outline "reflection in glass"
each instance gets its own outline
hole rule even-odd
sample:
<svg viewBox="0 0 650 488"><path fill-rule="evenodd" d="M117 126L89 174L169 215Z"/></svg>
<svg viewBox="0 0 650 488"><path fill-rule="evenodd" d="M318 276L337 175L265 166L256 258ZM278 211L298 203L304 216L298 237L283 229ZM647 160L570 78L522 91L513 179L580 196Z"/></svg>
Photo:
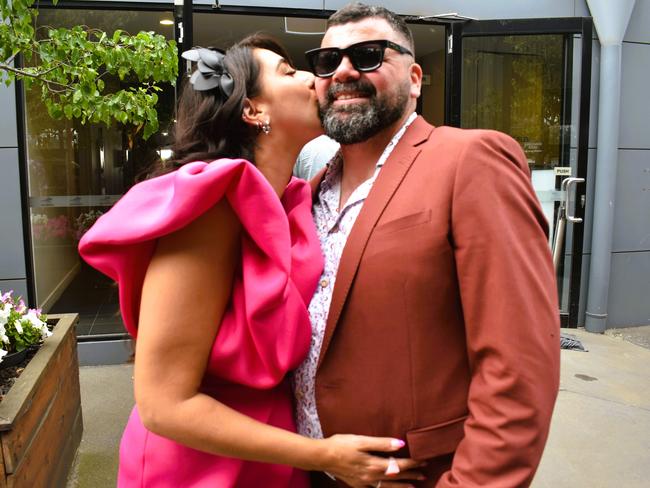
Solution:
<svg viewBox="0 0 650 488"><path fill-rule="evenodd" d="M573 57L575 39L566 35L522 35L512 36L467 37L463 39L463 54L461 104L461 125L465 128L481 128L498 130L508 134L518 141L525 153L532 175L532 182L550 227L549 244L553 242L559 203L562 196L560 189L561 181L575 170L575 163L571 161L571 138L577 134L577 124L571 120L577 113L579 103L571 99L574 71L572 64L580 56ZM566 310L568 306L569 255L557 268L561 309ZM571 249L567 244L572 235L568 231L564 249Z"/></svg>
<svg viewBox="0 0 650 488"><path fill-rule="evenodd" d="M95 220L126 192L157 158L159 148L167 143L161 132L144 141L136 128L116 123L108 127L102 124L82 124L77 120L52 120L40 100L39 88L25 92L27 154L34 271L37 305L50 313L76 312L80 314L79 335L98 335L123 332L116 287L111 281L83 263L77 253L77 242ZM81 24L112 32L116 25L132 34L142 30L153 30L171 37L172 30L158 24L165 12L135 12L41 9L37 26L68 27ZM168 86L160 96L158 108L160 127L168 127L171 120L174 100L173 88ZM117 89L131 82L104 76L106 86Z"/></svg>
<svg viewBox="0 0 650 488"><path fill-rule="evenodd" d="M528 159L531 169L551 169L560 163L564 61L564 36L543 35L538 36L470 37L463 40L462 112L461 119L463 128L489 128L508 133L520 143Z"/></svg>

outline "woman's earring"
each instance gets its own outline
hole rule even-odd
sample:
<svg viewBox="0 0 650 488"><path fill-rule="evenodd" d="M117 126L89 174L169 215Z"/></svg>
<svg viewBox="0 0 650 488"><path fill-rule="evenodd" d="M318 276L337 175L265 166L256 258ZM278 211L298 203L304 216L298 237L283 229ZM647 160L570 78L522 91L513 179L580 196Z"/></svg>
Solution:
<svg viewBox="0 0 650 488"><path fill-rule="evenodd" d="M263 133L267 135L270 134L271 130L270 120L268 120L265 122L260 124L260 128Z"/></svg>

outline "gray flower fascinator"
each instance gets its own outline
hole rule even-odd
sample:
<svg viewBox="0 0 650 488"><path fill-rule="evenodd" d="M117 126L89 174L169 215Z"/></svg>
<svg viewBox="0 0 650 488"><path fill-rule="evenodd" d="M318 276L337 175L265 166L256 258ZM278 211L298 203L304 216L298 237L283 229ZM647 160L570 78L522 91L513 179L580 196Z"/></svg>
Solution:
<svg viewBox="0 0 650 488"><path fill-rule="evenodd" d="M190 78L190 82L194 90L201 91L206 91L214 89L218 87L224 101L233 93L234 82L224 63L225 53L219 50L204 48L194 48L182 53L182 57L193 62L197 63L197 68Z"/></svg>

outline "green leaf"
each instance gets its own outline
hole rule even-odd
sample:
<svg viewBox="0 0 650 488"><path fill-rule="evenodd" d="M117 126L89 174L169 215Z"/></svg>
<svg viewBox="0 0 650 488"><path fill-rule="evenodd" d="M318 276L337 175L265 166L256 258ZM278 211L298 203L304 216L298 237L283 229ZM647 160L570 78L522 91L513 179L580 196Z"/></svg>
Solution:
<svg viewBox="0 0 650 488"><path fill-rule="evenodd" d="M63 112L60 106L58 105L53 105L51 109L50 114L53 118L58 119L62 117L63 116Z"/></svg>
<svg viewBox="0 0 650 488"><path fill-rule="evenodd" d="M25 88L37 87L51 117L77 117L83 120L102 121L108 125L115 121L144 128L144 136L149 138L158 128L158 115L155 109L158 99L155 92L161 91L161 84L174 85L177 77L177 44L153 32L140 32L132 36L118 28L110 37L106 32L78 25L67 28L40 29L37 38L34 27L38 11L33 0L0 0L0 11L3 17L0 23L0 56L6 59L13 53L25 53L25 67L19 69L18 74L0 71L0 80L9 86L15 77L25 80ZM99 78L108 74L126 81L118 89ZM137 81L137 86L123 86Z"/></svg>

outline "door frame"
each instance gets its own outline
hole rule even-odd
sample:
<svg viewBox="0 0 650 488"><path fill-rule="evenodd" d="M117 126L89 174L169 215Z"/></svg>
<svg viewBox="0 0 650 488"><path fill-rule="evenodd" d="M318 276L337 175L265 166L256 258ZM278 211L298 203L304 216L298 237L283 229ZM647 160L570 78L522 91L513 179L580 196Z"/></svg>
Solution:
<svg viewBox="0 0 650 488"><path fill-rule="evenodd" d="M450 23L447 29L446 79L445 94L445 124L457 127L461 127L461 97L463 38L470 37L564 34L568 36L580 34L583 38L580 62L580 87L568 85L563 106L563 118L566 122L570 116L570 102L573 90L580 89L578 120L577 172L576 177L587 179L591 90L591 76L593 29L593 22L591 17L497 20L473 20ZM584 230L585 205L581 204L586 201L586 183L576 187L575 197L570 204L572 208L566 209L574 216L583 219L583 224L573 226L573 235L571 251L572 256L569 282L568 311L560 313L562 327L576 328L578 324ZM572 53L571 38L568 38L565 53ZM570 72L571 67L565 54L565 73ZM587 38L591 42L584 42Z"/></svg>

